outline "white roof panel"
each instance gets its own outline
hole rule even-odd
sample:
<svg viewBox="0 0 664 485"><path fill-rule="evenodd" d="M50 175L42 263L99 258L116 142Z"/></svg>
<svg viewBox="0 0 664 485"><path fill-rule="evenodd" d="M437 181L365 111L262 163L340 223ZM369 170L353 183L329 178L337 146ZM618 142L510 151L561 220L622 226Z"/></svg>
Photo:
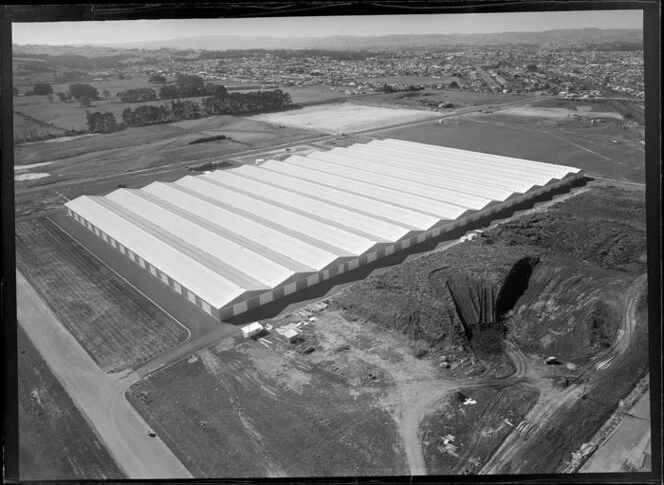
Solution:
<svg viewBox="0 0 664 485"><path fill-rule="evenodd" d="M568 171L555 166L551 166L545 169L532 166L526 161L522 161L518 164L510 163L497 159L493 155L481 154L460 154L443 150L436 152L426 151L406 145L380 145L374 144L366 147L384 153L399 154L411 163L415 163L420 167L439 170L461 170L468 173L479 174L487 180L522 191L533 185L544 185L552 180L567 175Z"/></svg>
<svg viewBox="0 0 664 485"><path fill-rule="evenodd" d="M452 154L463 157L471 157L481 161L489 158L496 163L500 163L509 166L520 168L527 165L529 172L556 173L558 178L566 176L568 174L576 174L582 171L577 168L558 164L554 164L530 160L471 151L441 146L424 144L410 141L395 139L386 139L382 140L374 140L366 145L373 144L387 146L402 146L412 150L414 149L423 152L428 152L436 154Z"/></svg>
<svg viewBox="0 0 664 485"><path fill-rule="evenodd" d="M326 156L325 160L345 167L349 166L373 173L382 174L414 182L425 186L429 185L438 188L443 188L447 190L454 190L462 193L497 201L502 201L512 196L513 192L504 189L478 184L471 181L461 180L448 176L443 176L407 170L397 164L384 162L374 156L356 152L352 152L345 148L335 148L325 154L332 157ZM308 157L314 157L311 153Z"/></svg>
<svg viewBox="0 0 664 485"><path fill-rule="evenodd" d="M282 231L276 229L239 214L233 211L187 193L177 188L173 185L156 182L144 187L141 191L153 195L166 202L176 205L189 213L192 218L201 218L230 233L230 237L234 234L262 246L266 249L283 255L306 266L315 270L319 270L339 259L337 254Z"/></svg>
<svg viewBox="0 0 664 485"><path fill-rule="evenodd" d="M284 162L270 161L261 164L261 168L323 184L328 186L337 187L345 192L349 192L426 214L433 215L439 218L452 220L461 216L468 209L446 202L426 198L399 190L384 187L355 179L348 176L340 176L324 170L319 170L316 161L298 156L292 156Z"/></svg>
<svg viewBox="0 0 664 485"><path fill-rule="evenodd" d="M491 199L443 188L426 185L405 179L367 171L360 168L329 162L340 157L327 152L314 152L304 157L289 157L285 162L313 168L326 173L350 176L354 179L397 190L410 194L417 195L423 198L436 200L475 210L479 210L485 207L490 203Z"/></svg>
<svg viewBox="0 0 664 485"><path fill-rule="evenodd" d="M94 197L81 196L64 204L69 208L100 229L118 242L149 262L215 307L220 308L246 292L246 288L242 288L171 246L137 226L121 216L96 202Z"/></svg>
<svg viewBox="0 0 664 485"><path fill-rule="evenodd" d="M359 233L364 233L373 238L378 242L385 242L398 239L410 232L414 228L373 217L356 209L335 204L292 190L292 186L300 182L256 167L242 166L232 172L226 171L217 171L202 177L217 181L231 188L236 188L290 208L307 213L324 221L328 220L344 226ZM327 200L329 195L336 202L343 193L333 194L333 189L318 185L306 185L311 190L318 196ZM302 181L300 189L307 183ZM428 215L428 220L434 219Z"/></svg>
<svg viewBox="0 0 664 485"><path fill-rule="evenodd" d="M378 240L374 240L324 222L314 217L279 207L263 200L222 187L211 180L206 180L200 177L187 176L175 182L176 184L218 201L224 204L241 209L263 219L271 220L283 226L303 234L307 234L316 239L327 242L348 252L344 256L361 254L377 244Z"/></svg>
<svg viewBox="0 0 664 485"><path fill-rule="evenodd" d="M400 153L399 150L393 149L354 145L347 150L367 155L407 170L428 174L451 177L491 187L495 187L514 192L526 193L534 184L525 184L500 174L487 165L480 170L469 170L464 165L462 160L457 160L455 164L448 165L441 163L433 165L421 160L425 155L413 151L409 153Z"/></svg>
<svg viewBox="0 0 664 485"><path fill-rule="evenodd" d="M275 286L294 275L294 271L273 261L197 224L190 219L183 217L172 212L160 205L143 198L132 189L120 189L109 194L107 198L122 206L127 210L147 219L187 243L200 249L218 260L226 263L241 272L269 286Z"/></svg>

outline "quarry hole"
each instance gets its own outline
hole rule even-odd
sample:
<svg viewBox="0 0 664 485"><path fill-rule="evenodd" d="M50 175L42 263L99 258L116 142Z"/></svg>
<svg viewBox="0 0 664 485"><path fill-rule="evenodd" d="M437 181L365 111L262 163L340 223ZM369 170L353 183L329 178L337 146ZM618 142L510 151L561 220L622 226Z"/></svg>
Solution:
<svg viewBox="0 0 664 485"><path fill-rule="evenodd" d="M507 313L511 311L520 297L524 294L528 287L533 272L535 267L539 262L539 258L535 257L525 257L516 262L506 277L502 290L498 296L496 303L496 313L498 321L503 321Z"/></svg>

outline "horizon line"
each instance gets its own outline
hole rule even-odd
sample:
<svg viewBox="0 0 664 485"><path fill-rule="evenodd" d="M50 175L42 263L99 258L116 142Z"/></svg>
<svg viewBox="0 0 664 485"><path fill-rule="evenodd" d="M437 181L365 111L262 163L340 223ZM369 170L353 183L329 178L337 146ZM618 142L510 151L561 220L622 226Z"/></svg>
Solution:
<svg viewBox="0 0 664 485"><path fill-rule="evenodd" d="M65 47L81 47L90 46L107 47L156 42L167 42L187 39L206 38L216 38L231 37L248 39L257 38L282 39L324 39L334 37L381 38L379 37L402 36L414 36L418 37L430 35L450 36L461 35L487 35L485 36L508 34L520 34L541 33L570 30L571 31L593 30L608 31L623 30L642 31L642 28L614 27L609 28L591 27L577 27L575 28L561 28L526 31L509 31L485 33L481 32L466 32L444 33L439 32L419 33L406 33L373 35L349 34L334 34L317 37L311 36L294 37L280 36L256 35L243 35L239 34L227 35L202 35L196 36L174 37L166 39L145 40L114 43L92 43L70 44L28 44L12 43L12 45L23 46L42 46Z"/></svg>

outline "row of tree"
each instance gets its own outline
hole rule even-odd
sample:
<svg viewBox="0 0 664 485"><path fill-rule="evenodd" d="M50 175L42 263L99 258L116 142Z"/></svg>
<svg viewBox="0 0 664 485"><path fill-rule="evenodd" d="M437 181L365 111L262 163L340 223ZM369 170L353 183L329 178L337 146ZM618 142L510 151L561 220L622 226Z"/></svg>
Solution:
<svg viewBox="0 0 664 485"><path fill-rule="evenodd" d="M143 102L157 100L157 93L151 88L137 88L133 89L126 89L117 93L117 97L123 102L130 103Z"/></svg>
<svg viewBox="0 0 664 485"><path fill-rule="evenodd" d="M200 107L197 103L190 101L172 101L170 105L166 104L160 106L146 105L139 106L135 109L127 108L122 112L122 121L127 126L144 126L154 124L166 123L197 118L201 116L201 111Z"/></svg>
<svg viewBox="0 0 664 485"><path fill-rule="evenodd" d="M267 91L255 91L244 93L238 92L234 92L220 96L213 96L202 99L202 107L205 113L210 114L245 114L258 112L280 110L293 104L290 95L279 89Z"/></svg>
<svg viewBox="0 0 664 485"><path fill-rule="evenodd" d="M224 90L217 90L217 95L204 98L201 105L192 101L183 101L177 100L160 106L148 105L141 105L134 109L127 107L122 113L122 123L118 123L112 113L92 113L86 112L88 127L91 132L107 133L119 130L129 126L134 127L165 123L198 118L204 115L237 114L246 114L283 109L293 104L289 94L278 89L270 91L260 91L244 93L234 92L229 94Z"/></svg>

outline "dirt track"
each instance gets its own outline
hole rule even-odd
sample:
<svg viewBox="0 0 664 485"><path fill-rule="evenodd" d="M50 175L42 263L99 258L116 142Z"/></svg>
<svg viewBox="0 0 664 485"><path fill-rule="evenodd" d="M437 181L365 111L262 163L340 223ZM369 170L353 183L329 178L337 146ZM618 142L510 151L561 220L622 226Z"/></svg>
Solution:
<svg viewBox="0 0 664 485"><path fill-rule="evenodd" d="M102 371L70 334L66 331L22 275L17 272L17 297L18 321L23 327L29 337L97 435L107 448L119 466L130 479L167 478L191 478L190 474L159 437L152 438L148 436L149 427L125 399L125 392L132 384L139 380L139 376L133 373L118 377L111 377Z"/></svg>
<svg viewBox="0 0 664 485"><path fill-rule="evenodd" d="M524 445L537 434L545 429L554 413L563 408L572 404L583 395L584 389L583 384L579 383L571 386L564 390L557 389L552 386L540 389L541 393L540 398L534 408L528 413L524 419L506 439L481 470L480 474L490 474L501 473L506 465L520 453L524 452ZM621 327L618 331L614 345L592 365L589 371L595 371L605 369L610 366L617 356L625 352L632 337L636 322L636 306L645 281L647 276L643 275L637 279L630 289L625 300L625 310ZM518 473L518 469L511 469L511 473Z"/></svg>

